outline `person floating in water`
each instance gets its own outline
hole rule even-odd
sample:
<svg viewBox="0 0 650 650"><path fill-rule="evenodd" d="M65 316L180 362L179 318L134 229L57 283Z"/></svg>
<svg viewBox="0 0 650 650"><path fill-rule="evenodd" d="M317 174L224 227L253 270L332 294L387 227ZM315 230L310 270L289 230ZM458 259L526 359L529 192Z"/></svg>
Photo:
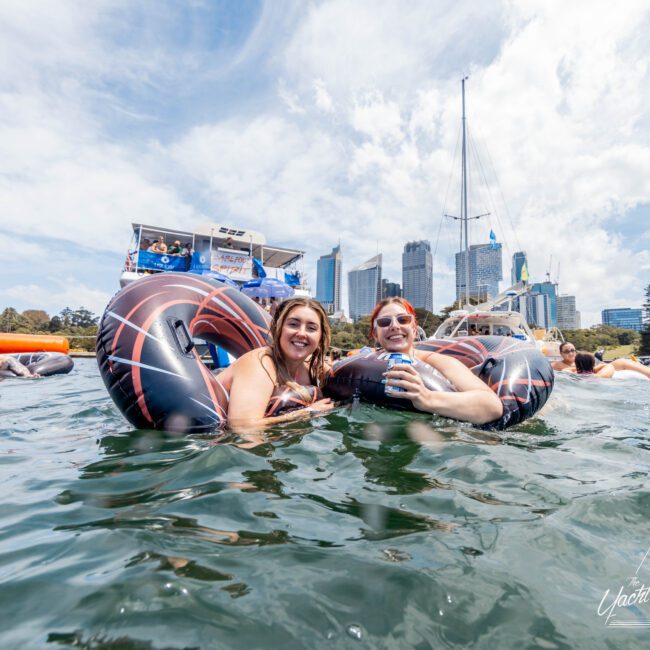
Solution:
<svg viewBox="0 0 650 650"><path fill-rule="evenodd" d="M38 378L41 376L35 373L31 373L29 369L12 356L6 355L0 355L0 371L8 371L19 377L30 378Z"/></svg>
<svg viewBox="0 0 650 650"><path fill-rule="evenodd" d="M296 410L277 416L266 417L265 413L274 391L292 387L300 394L304 392L304 387L315 386L319 388L329 367L324 358L330 343L330 331L328 318L320 303L310 298L298 297L284 302L278 307L270 326L271 343L266 347L253 350L243 355L219 375L219 380L229 393L228 421L230 426L239 429L262 427L332 410L335 404L328 398L317 399Z"/></svg>
<svg viewBox="0 0 650 650"><path fill-rule="evenodd" d="M371 315L370 335L383 350L407 355L431 366L455 386L457 392L435 392L428 389L415 369L411 365L397 364L386 373L386 385L400 387L401 391L392 396L409 399L416 409L476 424L482 424L496 420L503 415L503 406L499 398L492 390L457 359L439 353L416 350L413 345L416 337L417 325L414 308L408 301L402 298L393 297L382 300L375 307Z"/></svg>
<svg viewBox="0 0 650 650"><path fill-rule="evenodd" d="M599 377L607 378L611 378L615 371L630 370L638 373L650 379L650 368L630 359L616 359L609 363L598 362L593 354L586 352L578 352L572 343L565 341L560 345L560 352L563 360L555 361L551 364L554 370L580 374L593 374ZM589 370L590 362L584 355L593 358L593 368ZM580 358L581 365L579 369L577 361L579 355L583 355Z"/></svg>

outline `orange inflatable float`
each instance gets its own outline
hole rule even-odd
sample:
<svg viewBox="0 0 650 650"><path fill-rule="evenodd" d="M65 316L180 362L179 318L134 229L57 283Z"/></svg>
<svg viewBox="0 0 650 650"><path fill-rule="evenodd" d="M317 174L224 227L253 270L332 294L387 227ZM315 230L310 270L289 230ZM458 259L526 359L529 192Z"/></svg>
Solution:
<svg viewBox="0 0 650 650"><path fill-rule="evenodd" d="M0 333L0 353L50 352L59 352L65 354L69 352L69 343L67 338L62 336L48 335L36 335L17 333Z"/></svg>

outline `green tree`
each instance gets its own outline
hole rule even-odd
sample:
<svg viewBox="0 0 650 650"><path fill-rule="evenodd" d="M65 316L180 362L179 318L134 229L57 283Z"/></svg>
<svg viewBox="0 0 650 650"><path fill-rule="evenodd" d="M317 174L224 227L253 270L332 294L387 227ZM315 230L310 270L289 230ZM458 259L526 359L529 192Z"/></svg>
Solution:
<svg viewBox="0 0 650 650"><path fill-rule="evenodd" d="M25 324L25 319L12 307L6 307L0 315L0 331L7 332L12 332L23 331Z"/></svg>
<svg viewBox="0 0 650 650"><path fill-rule="evenodd" d="M59 315L63 325L63 327L68 327L71 325L71 321L72 309L67 307L61 311Z"/></svg>
<svg viewBox="0 0 650 650"><path fill-rule="evenodd" d="M96 326L98 322L98 317L94 316L94 314L84 307L81 307L70 313L70 324L74 327L89 327Z"/></svg>
<svg viewBox="0 0 650 650"><path fill-rule="evenodd" d="M63 327L63 321L58 315L51 318L48 328L50 332L56 332L60 331Z"/></svg>
<svg viewBox="0 0 650 650"><path fill-rule="evenodd" d="M440 316L428 311L428 310L421 308L415 308L416 316L419 326L423 328L427 336L431 336L436 330L443 320Z"/></svg>
<svg viewBox="0 0 650 650"><path fill-rule="evenodd" d="M45 331L49 329L50 321L49 315L43 310L28 309L22 312L21 316L24 320L26 325L30 328L30 331Z"/></svg>

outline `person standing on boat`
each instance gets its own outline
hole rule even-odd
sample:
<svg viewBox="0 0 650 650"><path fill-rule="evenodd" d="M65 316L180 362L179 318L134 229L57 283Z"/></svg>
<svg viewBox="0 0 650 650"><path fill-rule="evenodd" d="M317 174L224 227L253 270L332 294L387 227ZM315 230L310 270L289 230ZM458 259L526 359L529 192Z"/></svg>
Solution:
<svg viewBox="0 0 650 650"><path fill-rule="evenodd" d="M167 254L167 247L165 243L164 237L161 236L160 240L156 240L150 249L150 252L161 254Z"/></svg>
<svg viewBox="0 0 650 650"><path fill-rule="evenodd" d="M167 250L167 254L172 255L180 255L181 253L181 244L180 240L175 240L174 243L169 246Z"/></svg>
<svg viewBox="0 0 650 650"><path fill-rule="evenodd" d="M417 326L415 312L411 304L403 298L395 297L381 300L372 311L370 335L386 352L400 353L428 364L454 385L456 392L438 392L429 390L416 370L409 364L396 364L386 374L387 396L409 399L417 410L423 411L477 424L495 421L503 415L503 406L498 396L482 381L457 359L434 352L419 351L414 348ZM389 387L403 389L398 392Z"/></svg>
<svg viewBox="0 0 650 650"><path fill-rule="evenodd" d="M228 420L229 426L238 429L258 428L276 423L303 418L317 413L331 410L335 406L331 399L311 399L307 388L320 386L329 367L324 360L330 341L330 330L327 316L319 302L312 299L300 297L285 301L279 307L270 327L271 342L268 346L250 351L238 359L218 376L219 381L229 393ZM265 417L268 405L274 395L289 388L302 397L306 406L278 416Z"/></svg>
<svg viewBox="0 0 650 650"><path fill-rule="evenodd" d="M185 271L189 271L191 267L192 259L192 247L191 243L186 243L183 248L181 255L183 256L185 263Z"/></svg>
<svg viewBox="0 0 650 650"><path fill-rule="evenodd" d="M30 378L38 378L41 376L32 372L23 364L18 361L15 357L7 355L0 355L0 371L8 371L19 377Z"/></svg>

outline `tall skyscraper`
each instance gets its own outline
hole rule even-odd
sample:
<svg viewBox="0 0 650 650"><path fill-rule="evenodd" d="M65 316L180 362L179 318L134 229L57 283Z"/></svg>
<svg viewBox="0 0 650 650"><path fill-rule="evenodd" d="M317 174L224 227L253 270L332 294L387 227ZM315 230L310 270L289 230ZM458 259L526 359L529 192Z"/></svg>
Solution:
<svg viewBox="0 0 650 650"><path fill-rule="evenodd" d="M511 272L511 285L515 285L522 280L522 269L525 264L527 268L527 256L526 252L522 251L518 251L513 254Z"/></svg>
<svg viewBox="0 0 650 650"><path fill-rule="evenodd" d="M391 282L386 279L382 278L381 283L381 299L392 297L402 297L402 292L401 287L399 283Z"/></svg>
<svg viewBox="0 0 650 650"><path fill-rule="evenodd" d="M602 323L610 326L641 331L643 330L643 311L640 309L626 308L614 308L602 310Z"/></svg>
<svg viewBox="0 0 650 650"><path fill-rule="evenodd" d="M403 296L415 307L423 308L429 311L433 311L433 281L432 258L430 242L425 240L407 242L404 248L402 256L402 276Z"/></svg>
<svg viewBox="0 0 650 650"><path fill-rule="evenodd" d="M521 297L522 301L525 297L526 313L526 317L528 324L547 329L553 326L551 323L551 316L550 299L547 294L539 292L531 292L531 293Z"/></svg>
<svg viewBox="0 0 650 650"><path fill-rule="evenodd" d="M469 297L483 301L496 296L499 292L499 281L503 279L502 266L502 246L499 242L495 244L483 244L469 246ZM464 302L466 291L466 252L462 251L455 254L456 278L456 299Z"/></svg>
<svg viewBox="0 0 650 650"><path fill-rule="evenodd" d="M349 300L350 317L356 322L363 316L371 313L376 303L380 300L381 294L382 254L379 254L362 264L350 270L348 274Z"/></svg>
<svg viewBox="0 0 650 650"><path fill-rule="evenodd" d="M565 295L559 295L557 298L557 327L561 329L567 329L574 330L579 328L578 318L579 314L576 310L576 301L575 296Z"/></svg>
<svg viewBox="0 0 650 650"><path fill-rule="evenodd" d="M323 306L328 314L332 314L341 310L341 278L342 274L341 269L342 259L339 245L334 248L330 254L321 256L317 263L317 277L316 298Z"/></svg>
<svg viewBox="0 0 650 650"><path fill-rule="evenodd" d="M538 320L533 321L538 325L548 328L557 327L557 285L547 280L545 282L533 284L531 290L531 297L539 294L547 296L548 301L544 321ZM539 319L539 312L537 316Z"/></svg>

